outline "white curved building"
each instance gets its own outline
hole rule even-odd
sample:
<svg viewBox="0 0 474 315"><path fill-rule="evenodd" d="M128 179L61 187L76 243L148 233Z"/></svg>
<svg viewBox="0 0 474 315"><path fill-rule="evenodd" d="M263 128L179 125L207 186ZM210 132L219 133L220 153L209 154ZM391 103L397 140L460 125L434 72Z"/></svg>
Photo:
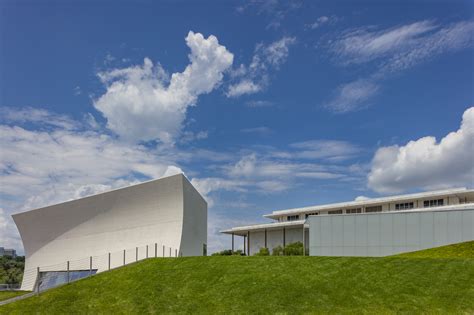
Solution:
<svg viewBox="0 0 474 315"><path fill-rule="evenodd" d="M147 257L156 256L197 256L206 254L207 234L207 204L204 199L183 175L179 174L87 197L12 215L18 228L24 245L26 261L22 290L33 290L38 275L36 271L39 266L42 271L63 272L67 269L78 273L88 271L96 273Z"/></svg>

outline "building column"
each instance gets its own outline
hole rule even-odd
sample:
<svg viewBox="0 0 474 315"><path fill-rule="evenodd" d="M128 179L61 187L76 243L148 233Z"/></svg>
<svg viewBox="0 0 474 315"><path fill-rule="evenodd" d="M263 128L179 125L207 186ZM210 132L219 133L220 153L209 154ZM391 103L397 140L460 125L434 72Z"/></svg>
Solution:
<svg viewBox="0 0 474 315"><path fill-rule="evenodd" d="M283 228L283 247L287 246L286 245L286 231L284 226Z"/></svg>
<svg viewBox="0 0 474 315"><path fill-rule="evenodd" d="M305 241L305 227L303 222L303 243L302 241L303 245L303 256L305 256L305 244L306 246Z"/></svg>
<svg viewBox="0 0 474 315"><path fill-rule="evenodd" d="M246 235L244 235L243 250L244 254L246 254Z"/></svg>
<svg viewBox="0 0 474 315"><path fill-rule="evenodd" d="M234 233L232 233L232 252L234 252Z"/></svg>
<svg viewBox="0 0 474 315"><path fill-rule="evenodd" d="M267 248L267 229L264 230L265 234L265 240L264 245L265 243L265 248Z"/></svg>
<svg viewBox="0 0 474 315"><path fill-rule="evenodd" d="M248 256L250 256L250 231L248 231L247 236L247 246Z"/></svg>

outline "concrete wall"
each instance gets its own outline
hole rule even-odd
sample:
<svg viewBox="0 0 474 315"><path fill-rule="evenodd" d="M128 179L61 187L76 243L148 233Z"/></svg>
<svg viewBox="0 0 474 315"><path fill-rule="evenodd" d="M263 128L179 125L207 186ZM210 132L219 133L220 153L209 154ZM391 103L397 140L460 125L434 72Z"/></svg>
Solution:
<svg viewBox="0 0 474 315"><path fill-rule="evenodd" d="M308 218L309 228L309 241L310 255L315 256L383 256L419 250L466 241L474 240L474 209L461 209L457 210L389 212L365 214L318 216L312 216Z"/></svg>
<svg viewBox="0 0 474 315"><path fill-rule="evenodd" d="M172 248L172 256L178 249L184 255L202 255L202 244L207 242L207 205L195 190L191 189L188 180L180 174L68 202L13 215L14 220L22 238L26 257L25 270L34 270L38 267L51 266L92 256L102 256L112 252L111 261L112 267L123 264L123 249L130 249L126 254L126 261L133 260L135 256L134 248L140 247L139 257L144 258L146 245L154 248L156 242L160 249L165 245L169 257L169 248ZM36 273L30 272L23 280L22 289L32 290ZM105 264L100 264L98 272L103 271Z"/></svg>
<svg viewBox="0 0 474 315"><path fill-rule="evenodd" d="M180 242L181 248L180 250L183 256L199 256L203 255L203 246L207 246L207 203L204 199L190 183L186 180L183 181L184 205L184 216L181 243Z"/></svg>

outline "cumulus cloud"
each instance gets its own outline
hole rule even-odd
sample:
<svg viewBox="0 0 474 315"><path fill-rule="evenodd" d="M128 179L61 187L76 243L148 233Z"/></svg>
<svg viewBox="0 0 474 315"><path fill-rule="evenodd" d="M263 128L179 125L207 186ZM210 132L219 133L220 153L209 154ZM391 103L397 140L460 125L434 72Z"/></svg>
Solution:
<svg viewBox="0 0 474 315"><path fill-rule="evenodd" d="M270 73L272 71L278 70L282 64L286 62L289 54L289 49L297 40L293 37L284 37L279 40L267 45L261 43L256 46L254 55L250 64L246 66L242 64L232 72L232 76L234 77L234 81L229 86L226 95L229 97L236 97L248 94L253 94L264 90L268 85Z"/></svg>
<svg viewBox="0 0 474 315"><path fill-rule="evenodd" d="M381 30L371 27L365 27L347 31L329 43L329 50L332 54L335 62L343 66L363 64L370 64L374 69L370 75L341 85L336 89L332 98L325 104L328 109L338 113L345 113L367 107L370 99L376 95L380 88L380 84L395 74L402 72L415 66L429 61L443 54L455 52L471 46L474 42L474 21L462 21L443 26L426 20Z"/></svg>
<svg viewBox="0 0 474 315"><path fill-rule="evenodd" d="M396 193L415 188L432 189L466 185L474 186L474 161L473 157L474 147L474 107L471 107L464 112L460 128L456 131L450 133L438 142L435 137L429 136L412 141L403 146L389 146L378 149L373 159L371 168L368 178L368 187L380 193Z"/></svg>
<svg viewBox="0 0 474 315"><path fill-rule="evenodd" d="M217 38L212 35L206 38L201 34L190 31L186 38L186 43L190 50L189 59L190 63L183 72L176 72L169 77L160 64L154 64L149 58L145 58L143 65L105 71L97 74L106 88L106 93L95 100L94 105L107 119L107 126L122 138L132 141L138 141L159 140L166 143L173 142L181 132L186 113L188 107L196 104L199 95L209 93L219 85L225 71L233 64L233 55L224 46L220 45Z"/></svg>

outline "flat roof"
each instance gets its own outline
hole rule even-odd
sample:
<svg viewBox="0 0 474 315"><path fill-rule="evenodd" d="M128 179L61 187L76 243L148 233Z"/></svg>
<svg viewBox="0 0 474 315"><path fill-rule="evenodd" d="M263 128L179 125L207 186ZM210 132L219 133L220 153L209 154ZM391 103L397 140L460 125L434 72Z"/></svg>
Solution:
<svg viewBox="0 0 474 315"><path fill-rule="evenodd" d="M230 229L220 231L220 233L231 234L241 235L245 235L247 231L269 230L282 228L283 227L292 227L301 226L307 221L305 220L296 220L294 221L277 222L271 223L267 223L251 225L246 226L234 227Z"/></svg>
<svg viewBox="0 0 474 315"><path fill-rule="evenodd" d="M259 231L277 229L284 227L301 227L305 224L307 220L297 220L293 221L290 221L267 223L244 226L234 227L230 229L220 231L220 233L228 234L232 234L244 236L249 231ZM331 216L345 216L364 215L383 214L427 212L449 211L452 210L467 210L474 209L474 203L468 203L464 204L459 204L446 206L442 206L426 208L418 208L406 210L394 210L381 212L350 214L336 214L318 215L314 215L314 217Z"/></svg>
<svg viewBox="0 0 474 315"><path fill-rule="evenodd" d="M325 210L345 208L361 206L382 204L397 201L401 201L415 199L421 199L425 198L446 196L455 195L462 193L474 193L474 189L468 189L464 187L462 188L458 188L425 192L409 194L391 196L375 198L371 198L363 200L351 201L336 203L295 208L274 211L270 214L263 215L267 218L276 218L287 215L303 213L307 212Z"/></svg>

